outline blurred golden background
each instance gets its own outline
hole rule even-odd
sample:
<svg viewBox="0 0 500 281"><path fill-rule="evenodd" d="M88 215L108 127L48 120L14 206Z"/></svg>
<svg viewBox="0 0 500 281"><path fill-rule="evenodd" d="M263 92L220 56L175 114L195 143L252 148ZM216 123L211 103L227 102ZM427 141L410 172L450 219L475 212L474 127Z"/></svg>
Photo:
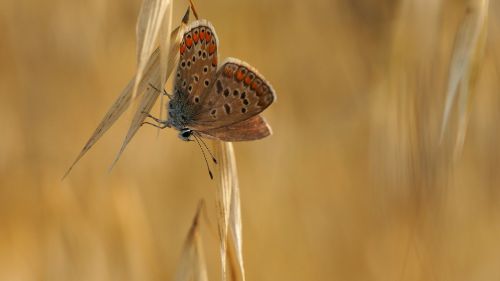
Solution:
<svg viewBox="0 0 500 281"><path fill-rule="evenodd" d="M228 0L196 1L197 12L214 24L220 41L220 57L238 57L256 67L274 86L279 100L263 113L273 128L274 135L261 141L235 144L241 190L244 254L248 280L498 280L500 276L500 150L499 39L500 4L492 0L488 9L488 37L476 87L469 104L469 127L461 155L454 154L453 129L444 143L438 141L454 38L469 0L320 0L306 1ZM210 221L201 228L210 280L220 280L215 203L216 183L208 178L199 149L193 143L180 142L174 130L163 130L157 138L155 128L142 127L112 172L107 171L123 140L132 115L124 116L82 160L64 182L60 179L118 94L133 75L136 66L135 25L141 1L126 0L50 1L10 0L0 2L0 280L173 280L183 243L199 200L206 199ZM179 22L188 2L175 0L174 23Z"/></svg>

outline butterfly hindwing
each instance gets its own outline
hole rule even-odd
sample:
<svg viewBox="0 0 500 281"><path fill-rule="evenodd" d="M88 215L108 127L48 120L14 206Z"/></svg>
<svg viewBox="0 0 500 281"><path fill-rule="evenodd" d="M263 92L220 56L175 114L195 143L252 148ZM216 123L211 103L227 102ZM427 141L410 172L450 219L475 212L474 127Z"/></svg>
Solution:
<svg viewBox="0 0 500 281"><path fill-rule="evenodd" d="M228 58L217 71L215 79L208 92L204 93L201 103L192 121L191 127L199 131L204 131L223 127L246 120L258 114L268 107L275 99L275 92L269 83L252 67L246 63L233 58Z"/></svg>
<svg viewBox="0 0 500 281"><path fill-rule="evenodd" d="M209 138L213 138L225 141L235 142L236 141L248 141L261 139L268 136L272 134L271 129L265 120L259 114L248 119L234 124L219 128L205 131L200 131L201 134Z"/></svg>
<svg viewBox="0 0 500 281"><path fill-rule="evenodd" d="M184 35L179 48L180 56L174 84L174 95L181 96L187 103L196 104L200 103L202 98L202 94L208 90L214 80L216 75L218 54L217 55L218 44L218 40L213 27L207 20L200 20L192 23L188 26L187 31Z"/></svg>

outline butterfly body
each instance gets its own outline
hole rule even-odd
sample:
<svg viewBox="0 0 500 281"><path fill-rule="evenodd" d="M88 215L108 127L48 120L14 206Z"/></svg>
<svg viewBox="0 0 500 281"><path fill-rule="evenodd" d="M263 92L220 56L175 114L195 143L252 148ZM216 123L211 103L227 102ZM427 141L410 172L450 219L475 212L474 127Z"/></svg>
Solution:
<svg viewBox="0 0 500 281"><path fill-rule="evenodd" d="M212 25L206 19L193 22L189 25L179 47L180 56L174 84L173 95L167 105L168 119L160 122L166 127L173 127L179 131L179 137L183 140L189 141L192 134L224 141L240 141L260 139L271 134L271 130L267 123L259 114L275 100L275 94L273 89L267 81L252 67L246 63L233 58L228 58L219 67L218 62L218 40Z"/></svg>
<svg viewBox="0 0 500 281"><path fill-rule="evenodd" d="M167 106L168 114L168 118L166 122L167 126L172 127L180 131L186 128L186 125L192 122L192 117L194 114L195 110L193 105L188 103L181 93L176 93L178 94L174 94L173 98L168 102Z"/></svg>

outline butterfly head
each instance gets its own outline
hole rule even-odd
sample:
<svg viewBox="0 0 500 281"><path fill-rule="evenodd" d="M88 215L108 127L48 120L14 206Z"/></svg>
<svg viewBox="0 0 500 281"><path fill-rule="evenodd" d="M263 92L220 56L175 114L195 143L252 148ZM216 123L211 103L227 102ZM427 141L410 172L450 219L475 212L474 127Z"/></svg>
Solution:
<svg viewBox="0 0 500 281"><path fill-rule="evenodd" d="M186 141L191 141L190 138L193 132L191 129L187 128L184 128L180 130L179 135L178 135L181 140Z"/></svg>

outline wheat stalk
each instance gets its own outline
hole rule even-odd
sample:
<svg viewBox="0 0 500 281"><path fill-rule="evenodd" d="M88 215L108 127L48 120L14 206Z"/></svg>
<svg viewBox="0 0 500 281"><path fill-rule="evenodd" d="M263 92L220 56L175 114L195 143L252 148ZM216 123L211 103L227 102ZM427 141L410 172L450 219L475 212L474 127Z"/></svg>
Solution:
<svg viewBox="0 0 500 281"><path fill-rule="evenodd" d="M467 110L470 97L476 86L478 73L483 56L486 42L489 0L472 1L467 5L467 10L457 31L455 38L450 65L446 98L443 114L440 137L441 144L446 133L453 105L454 105L458 95L458 132L455 143L455 156L459 155L462 149L466 134L467 120Z"/></svg>
<svg viewBox="0 0 500 281"><path fill-rule="evenodd" d="M156 47L158 43L163 50L168 51L167 42L157 42L166 35L160 35L160 30L169 34L171 26L171 19L170 17L172 9L172 0L144 0L141 7L136 27L137 49L137 69L132 92L132 98L135 98L137 93L138 85L141 80L148 61ZM159 79L164 83L164 78L161 77L166 75L166 69L163 65L161 68L161 72L157 73ZM168 52L161 56L161 62L165 63L167 60ZM167 9L170 5L170 11L167 17Z"/></svg>
<svg viewBox="0 0 500 281"><path fill-rule="evenodd" d="M189 8L182 22L174 31L170 33L171 25L172 1L146 0L141 9L137 26L138 66L136 75L127 85L101 122L63 178L67 175L81 158L103 135L116 121L128 107L137 95L139 102L127 134L111 168L116 164L126 147L138 130L157 100L161 93L155 89L162 88L176 64L178 57L178 47L188 21ZM219 160L219 188L217 194L218 220L221 263L223 280L227 279L227 266L229 257L229 268L234 280L245 280L242 250L242 229L238 181L235 156L232 144L228 142L217 142L216 149L216 154ZM201 252L202 248L198 232L199 207L194 219L192 227L184 247L182 260L176 280L187 280L191 278L195 280L207 280L205 265ZM197 18L197 13L191 0L190 7ZM159 47L152 51L153 46L156 46L156 40L160 40ZM170 34L170 37L157 34L160 30L165 34ZM150 83L155 87L149 87ZM168 12L168 16L163 15Z"/></svg>
<svg viewBox="0 0 500 281"><path fill-rule="evenodd" d="M216 154L219 160L219 188L217 193L218 221L220 244L220 251L223 280L227 280L228 271L227 270L228 256L230 258L229 263L233 272L239 272L237 280L245 280L242 250L242 229L240 205L239 187L238 180L236 163L234 151L232 143L218 141L215 145ZM235 254L233 255L228 255L228 248Z"/></svg>
<svg viewBox="0 0 500 281"><path fill-rule="evenodd" d="M122 146L111 167L115 164L123 152L126 146L138 130L157 99L160 93L148 85L153 84L156 89L163 88L162 76L168 79L178 59L178 54L177 49L188 19L189 9L185 15L181 24L170 33L170 50L162 50L161 46L152 53L144 68L143 73L139 79L137 74L130 81L105 115L85 145L64 175L63 179L67 176L78 162L93 146L120 117L130 105L133 98L134 86L138 80L140 82L136 85L139 101L138 105L136 109L129 129ZM166 75L161 75L161 60L160 58L162 53L169 54L166 71Z"/></svg>

